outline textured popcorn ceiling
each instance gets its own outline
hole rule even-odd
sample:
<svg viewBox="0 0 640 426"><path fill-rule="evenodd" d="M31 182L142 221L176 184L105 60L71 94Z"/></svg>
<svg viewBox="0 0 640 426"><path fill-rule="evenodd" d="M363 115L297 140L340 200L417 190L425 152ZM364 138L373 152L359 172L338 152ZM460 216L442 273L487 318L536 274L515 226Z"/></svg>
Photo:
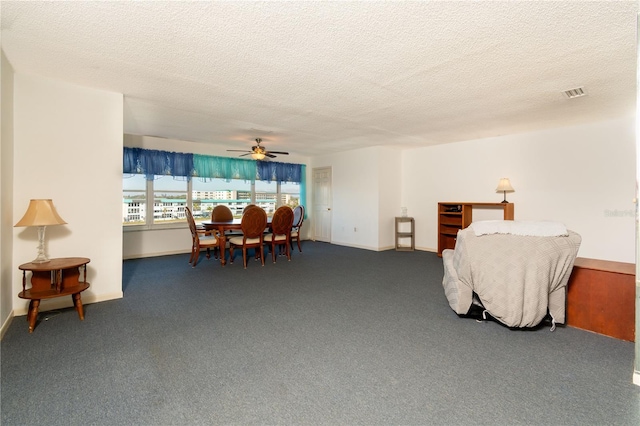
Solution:
<svg viewBox="0 0 640 426"><path fill-rule="evenodd" d="M204 142L236 149L250 148L254 137L262 137L267 148L311 156L376 145L425 146L602 120L634 113L636 100L636 0L611 2L547 1L300 2L1 2L3 50L17 73L32 73L80 85L122 93L125 97L125 132ZM561 91L584 86L589 96L568 100Z"/></svg>

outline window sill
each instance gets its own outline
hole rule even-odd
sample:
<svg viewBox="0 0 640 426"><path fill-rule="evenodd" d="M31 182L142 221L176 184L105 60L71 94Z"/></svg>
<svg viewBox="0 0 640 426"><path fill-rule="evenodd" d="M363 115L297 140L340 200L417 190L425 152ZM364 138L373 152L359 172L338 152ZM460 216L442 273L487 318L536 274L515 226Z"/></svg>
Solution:
<svg viewBox="0 0 640 426"><path fill-rule="evenodd" d="M188 229L188 223L177 223L175 224L166 224L158 225L160 224L152 225L131 225L123 226L123 232L132 232L149 231L153 231L179 229Z"/></svg>

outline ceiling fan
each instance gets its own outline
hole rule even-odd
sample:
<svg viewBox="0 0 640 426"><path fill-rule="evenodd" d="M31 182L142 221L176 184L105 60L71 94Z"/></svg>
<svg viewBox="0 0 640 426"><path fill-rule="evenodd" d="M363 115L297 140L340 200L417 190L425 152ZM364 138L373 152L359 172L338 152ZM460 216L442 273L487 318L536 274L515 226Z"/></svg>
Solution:
<svg viewBox="0 0 640 426"><path fill-rule="evenodd" d="M252 158L256 160L261 160L267 157L272 158L276 158L276 155L272 155L275 154L288 155L288 152L274 151L268 151L262 146L259 144L263 141L261 138L255 138L256 145L251 148L251 151L239 150L228 150L226 151L240 152L244 152L246 153L239 156L244 156L251 155Z"/></svg>

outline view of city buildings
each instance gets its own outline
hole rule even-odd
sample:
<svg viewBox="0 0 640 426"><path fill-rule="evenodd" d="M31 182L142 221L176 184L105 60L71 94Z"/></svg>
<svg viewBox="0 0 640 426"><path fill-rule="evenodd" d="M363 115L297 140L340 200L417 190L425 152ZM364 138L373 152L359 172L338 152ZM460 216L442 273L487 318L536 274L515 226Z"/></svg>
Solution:
<svg viewBox="0 0 640 426"><path fill-rule="evenodd" d="M209 219L213 208L220 204L225 205L230 208L235 217L241 217L243 210L248 204L252 204L251 191L235 190L217 190L213 191L192 191L192 211L195 218L200 221ZM188 204L185 194L176 194L175 196L158 198L153 198L153 223L164 223L186 221L185 208ZM130 194L124 193L123 200L123 225L136 225L145 224L147 220L147 202L145 194ZM255 204L263 208L270 216L279 205L288 205L294 208L299 202L299 194L280 194L279 199L277 193L267 192L255 192Z"/></svg>

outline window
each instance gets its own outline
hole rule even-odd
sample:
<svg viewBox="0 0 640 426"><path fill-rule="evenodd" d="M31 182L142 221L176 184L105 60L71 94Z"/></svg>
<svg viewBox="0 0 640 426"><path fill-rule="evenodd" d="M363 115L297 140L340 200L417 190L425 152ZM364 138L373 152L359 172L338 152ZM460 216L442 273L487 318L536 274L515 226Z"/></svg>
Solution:
<svg viewBox="0 0 640 426"><path fill-rule="evenodd" d="M193 211L196 222L207 220L211 217L211 213L214 207L220 204L225 205L230 208L236 218L240 218L246 205L251 203L251 183L243 180L230 180L211 178L204 179L198 178L193 178L191 182L192 186L191 192L192 196Z"/></svg>
<svg viewBox="0 0 640 426"><path fill-rule="evenodd" d="M137 174L127 175L123 175L123 226L142 225L146 224L146 187L147 183L144 175Z"/></svg>
<svg viewBox="0 0 640 426"><path fill-rule="evenodd" d="M123 179L123 226L127 229L149 229L175 226L186 227L186 218L185 207L190 206L196 222L209 220L214 206L221 204L228 206L236 218L240 218L247 204L255 204L262 207L270 217L280 205L288 205L293 208L300 203L300 184L259 181L252 182L238 179L229 180L214 178L193 178L189 181L185 178L162 175L156 175L153 180L147 181L144 174L124 174Z"/></svg>
<svg viewBox="0 0 640 426"><path fill-rule="evenodd" d="M176 227L186 227L186 207L191 209L197 222L209 218L214 207L219 204L226 204L238 219L248 204L257 204L271 214L281 205L297 206L306 196L305 171L306 167L302 164L256 161L244 159L136 148L123 147L123 225L125 229L133 230ZM269 177L272 181L254 181L255 177L259 179ZM300 182L281 184L282 180ZM154 176L149 180L144 178Z"/></svg>
<svg viewBox="0 0 640 426"><path fill-rule="evenodd" d="M153 181L153 224L186 223L186 215L185 208L187 205L188 182L186 178L167 176L160 176L156 175Z"/></svg>
<svg viewBox="0 0 640 426"><path fill-rule="evenodd" d="M272 216L278 206L277 200L277 196L278 186L276 182L256 181L255 184L255 199L254 203L265 210L268 216Z"/></svg>
<svg viewBox="0 0 640 426"><path fill-rule="evenodd" d="M279 205L287 205L293 208L300 204L301 190L301 186L299 183L295 183L287 182L280 185L279 197L280 201Z"/></svg>

